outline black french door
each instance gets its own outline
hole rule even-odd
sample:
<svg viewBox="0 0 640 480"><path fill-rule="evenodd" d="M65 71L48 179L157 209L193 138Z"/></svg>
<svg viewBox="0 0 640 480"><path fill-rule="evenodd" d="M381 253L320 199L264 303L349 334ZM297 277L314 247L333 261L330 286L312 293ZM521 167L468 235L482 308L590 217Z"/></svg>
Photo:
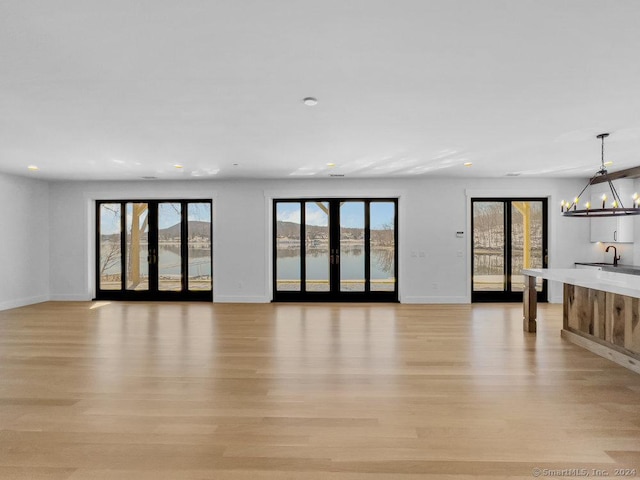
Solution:
<svg viewBox="0 0 640 480"><path fill-rule="evenodd" d="M273 301L369 301L398 302L397 267L397 234L398 230L397 199L293 199L273 200Z"/></svg>
<svg viewBox="0 0 640 480"><path fill-rule="evenodd" d="M547 229L547 198L482 198L471 200L472 218L472 302L521 302L524 288L524 280L521 272L522 268L546 268L548 262ZM538 279L536 286L538 301L547 301L547 280Z"/></svg>
<svg viewBox="0 0 640 480"><path fill-rule="evenodd" d="M191 300L212 301L211 200L124 200L120 201L96 201L96 298L116 300Z"/></svg>

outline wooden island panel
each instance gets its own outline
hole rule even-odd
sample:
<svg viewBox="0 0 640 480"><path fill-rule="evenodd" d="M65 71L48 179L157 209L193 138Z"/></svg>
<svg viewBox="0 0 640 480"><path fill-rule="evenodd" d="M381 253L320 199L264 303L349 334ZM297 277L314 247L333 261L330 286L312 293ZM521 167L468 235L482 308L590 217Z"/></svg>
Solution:
<svg viewBox="0 0 640 480"><path fill-rule="evenodd" d="M623 295L591 289L570 284L564 284L564 313L563 317L564 329L587 338L593 339L603 346L609 346L614 348L619 352L640 360L640 299Z"/></svg>
<svg viewBox="0 0 640 480"><path fill-rule="evenodd" d="M570 284L564 284L564 328L570 328L577 331L591 335L603 340L606 340L606 292L591 289Z"/></svg>
<svg viewBox="0 0 640 480"><path fill-rule="evenodd" d="M640 374L640 275L630 275L623 273L596 271L584 269L522 269L525 276L525 285L531 288L534 277L555 281L562 282L564 298L562 338L604 357ZM536 330L536 305L535 298L525 287L524 302L524 331L533 334Z"/></svg>
<svg viewBox="0 0 640 480"><path fill-rule="evenodd" d="M629 311L631 298L609 293L608 295L608 302L611 307L607 312L607 324L610 325L610 334L606 340L616 345L621 347L625 347L625 331L626 317Z"/></svg>
<svg viewBox="0 0 640 480"><path fill-rule="evenodd" d="M606 339L606 292L590 289L590 300L592 304L593 318L593 335L598 338L604 340Z"/></svg>
<svg viewBox="0 0 640 480"><path fill-rule="evenodd" d="M626 330L631 333L625 337L629 343L626 347L631 350L638 352L640 352L640 302L635 299L637 301L633 304L632 313L627 319Z"/></svg>
<svg viewBox="0 0 640 480"><path fill-rule="evenodd" d="M607 323L610 325L611 335L607 340L616 345L640 354L640 325L639 323L640 299L607 293L607 302L613 306L607 312Z"/></svg>

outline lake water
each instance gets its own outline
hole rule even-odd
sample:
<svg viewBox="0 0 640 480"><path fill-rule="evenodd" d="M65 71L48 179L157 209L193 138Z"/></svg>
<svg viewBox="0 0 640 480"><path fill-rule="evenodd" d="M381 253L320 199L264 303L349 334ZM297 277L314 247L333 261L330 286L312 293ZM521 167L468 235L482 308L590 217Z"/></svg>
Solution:
<svg viewBox="0 0 640 480"><path fill-rule="evenodd" d="M364 279L365 265L364 248L360 246L350 246L342 249L340 263L341 279ZM295 280L300 278L300 248L289 247L277 249L277 279L282 280ZM387 279L394 278L394 249L371 247L371 279ZM329 255L326 249L310 249L307 251L306 266L307 280L328 280L329 264Z"/></svg>
<svg viewBox="0 0 640 480"><path fill-rule="evenodd" d="M350 246L342 249L341 262L341 278L358 280L364 278L364 249L360 246ZM393 249L371 247L371 279L376 280L390 279L394 277L394 254ZM285 247L277 250L278 259L277 263L278 279L300 279L300 248ZM307 280L324 280L328 279L329 257L326 249L307 249ZM211 249L189 249L189 276L211 276ZM181 259L179 249L159 246L159 270L162 275L180 275ZM147 250L144 245L140 250L141 266L141 274L148 275ZM118 258L115 264L106 269L105 275L120 274L120 263Z"/></svg>
<svg viewBox="0 0 640 480"><path fill-rule="evenodd" d="M158 264L160 275L175 275L177 276L181 274L181 257L179 248L173 247L159 246L159 253ZM211 249L188 249L189 261L189 276L194 277L199 277L203 276L207 277L211 276ZM141 261L140 270L142 275L146 276L148 273L148 265L147 261L148 251L146 246L141 246L140 251L140 257ZM115 264L105 270L105 275L120 274L120 260L118 258Z"/></svg>

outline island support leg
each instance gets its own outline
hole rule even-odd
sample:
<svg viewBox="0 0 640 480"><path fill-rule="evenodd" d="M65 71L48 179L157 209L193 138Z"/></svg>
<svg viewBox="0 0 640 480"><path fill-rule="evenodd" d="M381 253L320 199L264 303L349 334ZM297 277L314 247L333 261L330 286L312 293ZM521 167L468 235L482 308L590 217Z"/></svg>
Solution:
<svg viewBox="0 0 640 480"><path fill-rule="evenodd" d="M525 332L535 333L537 328L536 318L537 316L537 302L536 279L534 276L524 275L524 282L525 285L523 295L523 328Z"/></svg>

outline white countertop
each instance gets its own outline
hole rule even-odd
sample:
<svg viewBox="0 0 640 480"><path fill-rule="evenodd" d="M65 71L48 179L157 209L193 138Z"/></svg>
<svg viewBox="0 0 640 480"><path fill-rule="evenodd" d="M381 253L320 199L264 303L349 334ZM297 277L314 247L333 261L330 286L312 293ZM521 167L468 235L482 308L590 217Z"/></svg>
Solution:
<svg viewBox="0 0 640 480"><path fill-rule="evenodd" d="M636 298L640 298L640 276L592 269L522 269L523 274L574 285L628 296Z"/></svg>

